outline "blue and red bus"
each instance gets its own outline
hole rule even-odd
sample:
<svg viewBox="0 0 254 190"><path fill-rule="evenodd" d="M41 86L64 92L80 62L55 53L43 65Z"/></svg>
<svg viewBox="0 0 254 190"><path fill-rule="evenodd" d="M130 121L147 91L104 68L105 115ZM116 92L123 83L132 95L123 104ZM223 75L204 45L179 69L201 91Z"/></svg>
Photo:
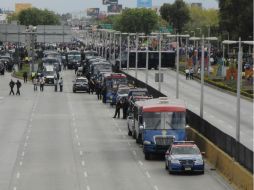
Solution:
<svg viewBox="0 0 254 190"><path fill-rule="evenodd" d="M150 159L150 154L164 154L172 143L176 140L177 141L181 141L186 140L186 107L183 101L176 99L159 98L143 101L136 101L134 109L134 137L136 138L136 142L143 144L143 151L145 155L145 159Z"/></svg>

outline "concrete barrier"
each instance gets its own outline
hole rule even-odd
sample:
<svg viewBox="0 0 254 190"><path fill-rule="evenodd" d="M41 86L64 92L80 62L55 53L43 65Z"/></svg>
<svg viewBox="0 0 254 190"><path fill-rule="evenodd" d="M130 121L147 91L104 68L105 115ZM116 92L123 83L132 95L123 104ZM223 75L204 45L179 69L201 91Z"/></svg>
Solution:
<svg viewBox="0 0 254 190"><path fill-rule="evenodd" d="M253 190L253 175L237 162L227 154L220 149L216 146L210 141L194 129L188 127L187 131L187 135L189 140L192 140L196 142L202 152L204 151L206 160L220 173L234 186L237 188L235 189L244 190Z"/></svg>

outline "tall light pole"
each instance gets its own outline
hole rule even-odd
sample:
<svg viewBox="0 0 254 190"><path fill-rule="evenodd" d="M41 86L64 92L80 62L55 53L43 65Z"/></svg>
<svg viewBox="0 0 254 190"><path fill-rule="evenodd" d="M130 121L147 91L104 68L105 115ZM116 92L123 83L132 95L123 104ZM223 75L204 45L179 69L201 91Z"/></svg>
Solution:
<svg viewBox="0 0 254 190"><path fill-rule="evenodd" d="M200 109L200 117L203 118L203 114L204 100L204 35L202 35L202 40L201 44L202 42L201 48L202 52L201 57L201 94Z"/></svg>
<svg viewBox="0 0 254 190"><path fill-rule="evenodd" d="M137 32L136 37L136 55L135 59L136 57L135 64L135 77L137 80L137 76L138 64L138 43L139 37Z"/></svg>
<svg viewBox="0 0 254 190"><path fill-rule="evenodd" d="M241 88L242 70L242 44L254 45L254 41L241 41L241 38L239 38L239 41L236 41L226 40L221 43L226 44L229 46L231 44L238 44L239 48L238 46L238 65L237 82L237 103L236 108L237 106L236 113L236 141L240 142L240 104Z"/></svg>

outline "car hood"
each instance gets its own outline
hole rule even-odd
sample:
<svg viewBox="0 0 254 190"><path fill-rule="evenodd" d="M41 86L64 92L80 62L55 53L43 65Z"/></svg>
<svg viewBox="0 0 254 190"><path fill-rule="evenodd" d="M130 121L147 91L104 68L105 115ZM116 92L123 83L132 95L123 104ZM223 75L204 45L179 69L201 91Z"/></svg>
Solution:
<svg viewBox="0 0 254 190"><path fill-rule="evenodd" d="M200 155L192 155L180 154L178 155L171 155L172 159L181 160L193 160L202 159L202 156Z"/></svg>

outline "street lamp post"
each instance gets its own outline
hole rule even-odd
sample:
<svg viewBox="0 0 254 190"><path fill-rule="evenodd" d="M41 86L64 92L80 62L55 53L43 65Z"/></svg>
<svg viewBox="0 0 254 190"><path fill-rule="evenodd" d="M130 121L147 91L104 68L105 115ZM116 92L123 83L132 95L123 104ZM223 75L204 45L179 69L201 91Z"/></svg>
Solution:
<svg viewBox="0 0 254 190"><path fill-rule="evenodd" d="M137 76L138 64L138 43L139 37L137 32L136 37L136 55L135 59L136 57L135 64L135 77L137 80Z"/></svg>
<svg viewBox="0 0 254 190"><path fill-rule="evenodd" d="M203 118L203 114L204 100L204 35L202 35L202 45L201 50L202 48L201 61L201 94L200 109L200 117Z"/></svg>
<svg viewBox="0 0 254 190"><path fill-rule="evenodd" d="M226 40L221 43L226 44L229 46L231 44L237 44L237 42L239 47L238 52L238 65L237 82L237 103L236 108L237 106L236 115L236 141L240 142L240 104L241 88L242 70L242 44L254 45L254 42L252 41L241 41L241 38L239 38L239 41L236 41Z"/></svg>

